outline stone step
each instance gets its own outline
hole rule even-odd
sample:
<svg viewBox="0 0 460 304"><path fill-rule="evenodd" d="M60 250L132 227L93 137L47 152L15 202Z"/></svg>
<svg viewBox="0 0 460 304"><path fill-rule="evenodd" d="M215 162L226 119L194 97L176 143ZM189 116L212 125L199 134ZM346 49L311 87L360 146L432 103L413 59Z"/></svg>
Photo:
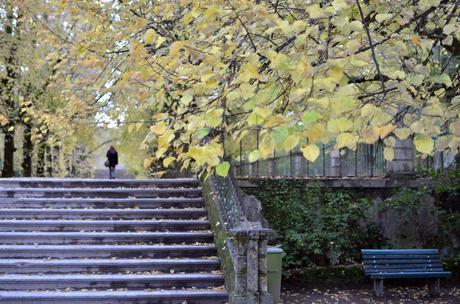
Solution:
<svg viewBox="0 0 460 304"><path fill-rule="evenodd" d="M203 208L188 208L184 209L0 209L0 217L3 219L101 219L169 219L196 219L207 216L207 211Z"/></svg>
<svg viewBox="0 0 460 304"><path fill-rule="evenodd" d="M223 304L228 302L228 296L226 292L221 290L166 290L146 291L142 290L136 291L57 291L28 292L22 291L4 291L0 292L0 303L23 304L77 304L130 304L134 303L139 304Z"/></svg>
<svg viewBox="0 0 460 304"><path fill-rule="evenodd" d="M0 199L0 208L52 208L56 209L71 208L97 208L101 209L105 208L112 209L123 208L121 209L130 208L148 209L151 208L199 208L204 206L204 202L203 198L198 197L196 198L144 198L140 199L132 198L109 198L105 199L97 198L26 198Z"/></svg>
<svg viewBox="0 0 460 304"><path fill-rule="evenodd" d="M186 197L191 198L200 197L202 190L198 188L155 188L151 189L129 188L46 188L0 188L0 198L22 198L26 197L45 198L74 198L78 197L87 198L134 198L179 197Z"/></svg>
<svg viewBox="0 0 460 304"><path fill-rule="evenodd" d="M212 243L213 239L212 232L203 231L205 232L137 232L132 233L128 232L39 232L35 233L25 232L0 232L0 244L38 244L42 245L51 244L118 244L155 243L173 244L186 243L190 244L197 243Z"/></svg>
<svg viewBox="0 0 460 304"><path fill-rule="evenodd" d="M59 260L37 259L0 259L0 273L20 273L24 274L29 273L41 273L45 274L95 272L112 273L134 272L157 271L169 273L174 272L208 272L217 270L221 267L218 259L185 259L86 259L67 259Z"/></svg>
<svg viewBox="0 0 460 304"><path fill-rule="evenodd" d="M30 290L64 289L69 288L81 289L86 288L96 290L126 288L132 290L140 290L152 288L160 288L164 289L171 288L203 288L216 287L224 285L224 276L221 274L205 273L190 273L186 274L67 274L39 275L23 275L19 274L9 275L0 275L0 290L7 291Z"/></svg>
<svg viewBox="0 0 460 304"><path fill-rule="evenodd" d="M57 178L53 179L47 178L9 178L7 179L0 179L0 188L165 188L184 187L188 188L193 187L199 187L199 180L195 178L161 179L119 179L115 180L101 179L61 179Z"/></svg>
<svg viewBox="0 0 460 304"><path fill-rule="evenodd" d="M49 232L80 231L112 231L117 232L140 231L179 231L202 230L210 230L210 224L208 220L0 220L0 232L17 231L45 231Z"/></svg>
<svg viewBox="0 0 460 304"><path fill-rule="evenodd" d="M93 258L190 258L213 257L217 254L216 249L214 245L205 244L203 245L0 245L0 258Z"/></svg>

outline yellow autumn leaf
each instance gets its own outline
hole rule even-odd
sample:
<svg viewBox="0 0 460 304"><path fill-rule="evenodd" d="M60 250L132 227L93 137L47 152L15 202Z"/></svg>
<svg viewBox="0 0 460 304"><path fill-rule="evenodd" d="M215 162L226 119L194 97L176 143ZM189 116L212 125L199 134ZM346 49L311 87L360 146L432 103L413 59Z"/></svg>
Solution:
<svg viewBox="0 0 460 304"><path fill-rule="evenodd" d="M311 18L315 18L313 19L319 18L323 16L323 9L318 5L320 4L312 4L314 5L310 5L307 10Z"/></svg>
<svg viewBox="0 0 460 304"><path fill-rule="evenodd" d="M411 38L412 43L417 46L420 46L421 44L421 40L419 36L417 35L413 35Z"/></svg>
<svg viewBox="0 0 460 304"><path fill-rule="evenodd" d="M154 158L152 157L148 157L150 158L145 158L143 164L144 169L149 169L151 166L154 160Z"/></svg>
<svg viewBox="0 0 460 304"><path fill-rule="evenodd" d="M311 142L316 142L320 140L324 135L326 131L326 128L324 124L322 123L316 123L306 131L304 133L308 138Z"/></svg>
<svg viewBox="0 0 460 304"><path fill-rule="evenodd" d="M309 144L311 145L307 145L301 148L301 150L304 156L308 161L313 162L317 159L320 153L320 150L317 145L313 144Z"/></svg>
<svg viewBox="0 0 460 304"><path fill-rule="evenodd" d="M392 161L394 158L394 149L391 147L385 147L383 153L385 160L390 161Z"/></svg>
<svg viewBox="0 0 460 304"><path fill-rule="evenodd" d="M458 120L456 121L452 123L451 122L450 129L451 131L454 136L460 137L460 120Z"/></svg>
<svg viewBox="0 0 460 304"><path fill-rule="evenodd" d="M356 146L358 138L359 137L348 132L344 133L342 133L337 136L336 141L336 148L339 149L346 147L350 149L354 149Z"/></svg>
<svg viewBox="0 0 460 304"><path fill-rule="evenodd" d="M257 150L254 150L249 154L248 158L249 162L254 162L260 159L261 158L261 154L259 150L255 149Z"/></svg>
<svg viewBox="0 0 460 304"><path fill-rule="evenodd" d="M0 115L0 124L1 126L5 126L7 125L9 121L7 117L1 114Z"/></svg>
<svg viewBox="0 0 460 304"><path fill-rule="evenodd" d="M375 128L366 128L361 131L361 142L368 144L372 144L376 142L379 138L379 133L377 129Z"/></svg>
<svg viewBox="0 0 460 304"><path fill-rule="evenodd" d="M264 136L261 141L259 145L259 150L262 158L266 159L267 158L273 155L274 150L275 148L275 144L271 136Z"/></svg>
<svg viewBox="0 0 460 304"><path fill-rule="evenodd" d="M163 122L161 122L155 125L150 127L151 132L152 132L157 135L162 135L166 131L167 127L165 123Z"/></svg>
<svg viewBox="0 0 460 304"><path fill-rule="evenodd" d="M342 68L336 66L328 71L328 73L329 77L337 83L339 83L342 78L343 78L344 74Z"/></svg>
<svg viewBox="0 0 460 304"><path fill-rule="evenodd" d="M287 136L283 144L284 150L286 153L290 151L295 147L296 147L299 142L300 139L299 136L292 134L288 136Z"/></svg>
<svg viewBox="0 0 460 304"><path fill-rule="evenodd" d="M169 167L169 166L172 162L176 160L176 158L171 156L166 158L163 161L163 165L165 168Z"/></svg>
<svg viewBox="0 0 460 304"><path fill-rule="evenodd" d="M150 44L154 41L156 37L156 33L155 30L151 29L148 29L144 34L143 39L145 44Z"/></svg>
<svg viewBox="0 0 460 304"><path fill-rule="evenodd" d="M401 140L404 140L408 138L412 133L411 129L407 128L398 128L393 131L397 137Z"/></svg>
<svg viewBox="0 0 460 304"><path fill-rule="evenodd" d="M331 133L335 133L345 132L351 130L353 126L353 122L347 118L345 117L341 117L341 118L329 120L327 126L327 130Z"/></svg>
<svg viewBox="0 0 460 304"><path fill-rule="evenodd" d="M414 141L415 146L416 150L422 153L427 154L431 154L433 150L434 146L434 142L432 138L431 137L426 135L419 134L415 136Z"/></svg>
<svg viewBox="0 0 460 304"><path fill-rule="evenodd" d="M158 38L156 44L156 48L160 47L166 40L166 38L161 36L159 37Z"/></svg>
<svg viewBox="0 0 460 304"><path fill-rule="evenodd" d="M386 124L388 125L381 126L379 129L379 135L381 139L382 139L388 136L395 128L393 124Z"/></svg>
<svg viewBox="0 0 460 304"><path fill-rule="evenodd" d="M159 148L163 148L174 139L174 131L170 129L167 129L158 139L158 146Z"/></svg>
<svg viewBox="0 0 460 304"><path fill-rule="evenodd" d="M183 47L184 47L185 43L184 41L175 41L170 45L169 56L171 57L175 57Z"/></svg>

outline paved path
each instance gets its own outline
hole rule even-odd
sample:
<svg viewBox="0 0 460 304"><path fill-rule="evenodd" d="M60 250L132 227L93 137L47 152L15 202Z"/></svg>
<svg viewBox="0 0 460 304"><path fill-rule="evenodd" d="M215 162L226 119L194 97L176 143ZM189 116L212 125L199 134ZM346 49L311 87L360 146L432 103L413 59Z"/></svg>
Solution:
<svg viewBox="0 0 460 304"><path fill-rule="evenodd" d="M434 298L427 295L427 286L419 286L389 287L386 291L386 297L383 299L377 299L372 295L372 285L365 285L361 287L347 289L343 288L307 288L285 287L282 293L282 300L279 304L372 304L376 303L401 304L456 304L460 303L460 285L443 285L443 293L439 298Z"/></svg>

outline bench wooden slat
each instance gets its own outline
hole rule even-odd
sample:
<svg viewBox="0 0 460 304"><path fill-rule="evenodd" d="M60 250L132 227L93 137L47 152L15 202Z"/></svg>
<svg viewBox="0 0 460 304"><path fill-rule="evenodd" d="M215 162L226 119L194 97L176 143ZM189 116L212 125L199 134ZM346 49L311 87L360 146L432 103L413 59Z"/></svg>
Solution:
<svg viewBox="0 0 460 304"><path fill-rule="evenodd" d="M370 274L371 278L374 279L379 279L400 278L446 278L451 276L451 272L441 271L443 272L413 272L391 273L374 273Z"/></svg>
<svg viewBox="0 0 460 304"><path fill-rule="evenodd" d="M433 258L440 258L440 256L438 255L408 255L400 254L398 255L364 255L363 258L366 259L381 259L388 258L392 259L396 258L405 257L414 259Z"/></svg>
<svg viewBox="0 0 460 304"><path fill-rule="evenodd" d="M422 254L430 255L433 254L437 254L440 252L436 249L362 249L361 251L363 255L392 255L396 254L397 255L401 254L405 255Z"/></svg>
<svg viewBox="0 0 460 304"><path fill-rule="evenodd" d="M377 264L377 265L382 264L384 265L389 264L427 264L431 262L432 263L440 263L440 259L387 259L383 260L363 260L363 262L366 266L366 264L370 265Z"/></svg>
<svg viewBox="0 0 460 304"><path fill-rule="evenodd" d="M423 269L403 268L400 268L396 269L384 269L386 270L378 269L370 269L365 272L367 273L392 273L411 272L441 272L445 271L441 268Z"/></svg>
<svg viewBox="0 0 460 304"><path fill-rule="evenodd" d="M412 269L415 271L426 270L426 271L435 269L439 269L443 270L443 269L442 265L431 266L427 267L412 267L409 265L399 265L396 267L365 267L365 270L366 272L375 270L382 271L386 271L390 272L394 270L403 269Z"/></svg>
<svg viewBox="0 0 460 304"><path fill-rule="evenodd" d="M364 256L363 259L366 260L370 260L389 259L415 259L413 260L420 259L438 259L440 258L439 255L404 255L400 254L402 255L390 255L370 256Z"/></svg>

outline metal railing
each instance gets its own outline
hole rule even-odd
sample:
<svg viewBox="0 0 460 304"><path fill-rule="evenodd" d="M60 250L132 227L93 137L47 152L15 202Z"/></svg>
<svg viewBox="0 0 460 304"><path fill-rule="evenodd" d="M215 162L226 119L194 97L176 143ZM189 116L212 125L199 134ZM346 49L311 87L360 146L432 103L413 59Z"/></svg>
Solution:
<svg viewBox="0 0 460 304"><path fill-rule="evenodd" d="M381 140L374 144L359 144L355 150L346 149L335 150L333 145L319 144L320 152L319 156L313 163L306 160L298 147L286 154L282 149L275 149L273 155L267 159L249 162L248 156L251 151L259 148L259 132L247 136L232 152L232 155L237 155L234 159L232 167L236 176L274 176L297 177L381 177L396 174L417 174L426 175L435 172L442 174L446 172L447 168L451 167L455 160L455 155L451 153L437 152L432 156L425 156L417 155L411 139L397 142L394 148L395 158L391 161L386 161L384 157L384 144Z"/></svg>
<svg viewBox="0 0 460 304"><path fill-rule="evenodd" d="M273 157L263 160L259 160L252 163L243 157L234 162L234 166L235 174L241 176L263 176L322 177L333 176L337 177L356 176L383 176L386 172L386 162L383 156L383 144L375 145L360 145L355 151L347 149L336 150L330 145L320 145L320 155L316 161L312 162L305 159L302 152L296 149L288 153L282 151L274 153Z"/></svg>

